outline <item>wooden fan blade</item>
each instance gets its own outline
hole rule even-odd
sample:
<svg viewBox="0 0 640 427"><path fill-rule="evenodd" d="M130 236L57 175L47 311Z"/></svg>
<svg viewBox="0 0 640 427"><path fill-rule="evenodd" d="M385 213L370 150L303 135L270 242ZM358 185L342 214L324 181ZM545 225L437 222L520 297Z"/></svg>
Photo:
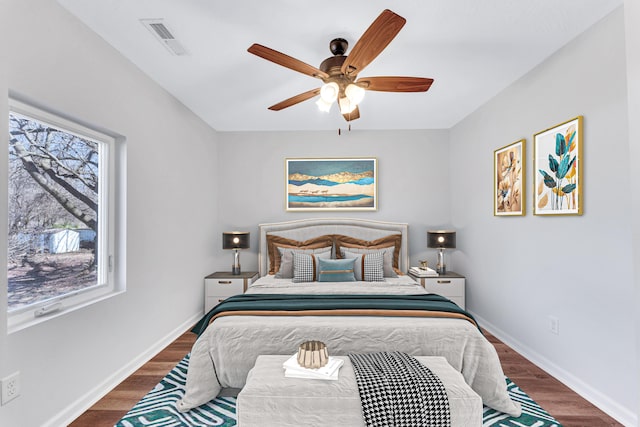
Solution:
<svg viewBox="0 0 640 427"><path fill-rule="evenodd" d="M364 33L354 46L343 64L341 69L342 73L348 76L353 76L357 74L376 58L395 37L403 27L406 22L404 18L387 9L385 9Z"/></svg>
<svg viewBox="0 0 640 427"><path fill-rule="evenodd" d="M358 106L356 106L356 107L351 113L343 114L344 119L348 122L355 120L359 118L360 118L360 114Z"/></svg>
<svg viewBox="0 0 640 427"><path fill-rule="evenodd" d="M274 105L268 108L269 110L278 111L289 107L304 101L313 97L320 93L320 87L312 90L299 94Z"/></svg>
<svg viewBox="0 0 640 427"><path fill-rule="evenodd" d="M267 60L295 71L320 79L328 78L330 76L319 69L287 55L259 44L254 44L248 48L248 52Z"/></svg>
<svg viewBox="0 0 640 427"><path fill-rule="evenodd" d="M425 92L430 88L434 80L430 78L410 77L386 76L381 76L377 77L367 77L357 80L356 84L368 90L390 92Z"/></svg>

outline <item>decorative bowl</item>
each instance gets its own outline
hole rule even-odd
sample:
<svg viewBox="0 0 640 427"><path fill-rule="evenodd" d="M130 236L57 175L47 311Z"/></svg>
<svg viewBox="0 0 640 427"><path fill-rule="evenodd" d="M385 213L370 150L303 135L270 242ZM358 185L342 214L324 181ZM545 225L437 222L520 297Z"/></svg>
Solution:
<svg viewBox="0 0 640 427"><path fill-rule="evenodd" d="M299 365L306 368L319 368L325 366L328 361L328 351L326 346L323 342L317 341L306 341L301 344L298 351L297 360Z"/></svg>

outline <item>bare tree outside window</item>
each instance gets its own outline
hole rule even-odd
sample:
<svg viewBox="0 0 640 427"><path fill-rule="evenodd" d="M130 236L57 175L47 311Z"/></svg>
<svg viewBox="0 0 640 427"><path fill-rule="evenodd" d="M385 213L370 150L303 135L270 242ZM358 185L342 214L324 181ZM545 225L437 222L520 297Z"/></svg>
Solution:
<svg viewBox="0 0 640 427"><path fill-rule="evenodd" d="M10 311L98 285L97 266L99 194L99 167L100 143L82 137L31 118L11 112L9 116L9 206L8 241L8 303Z"/></svg>

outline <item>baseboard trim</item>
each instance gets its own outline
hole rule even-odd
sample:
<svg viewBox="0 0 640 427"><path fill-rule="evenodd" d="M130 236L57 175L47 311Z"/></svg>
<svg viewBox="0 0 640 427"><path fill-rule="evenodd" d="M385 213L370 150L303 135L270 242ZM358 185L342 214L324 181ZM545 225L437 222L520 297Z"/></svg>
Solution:
<svg viewBox="0 0 640 427"><path fill-rule="evenodd" d="M638 425L638 416L620 405L607 396L592 387L552 362L532 349L475 313L471 312L478 322L486 330L533 363L557 379L582 397L619 422L626 426L634 426Z"/></svg>
<svg viewBox="0 0 640 427"><path fill-rule="evenodd" d="M163 349L180 336L190 327L198 321L202 316L202 311L193 315L144 352L139 355L108 378L71 404L42 426L45 427L57 427L63 425L68 425L76 419L102 398L110 391L141 367Z"/></svg>

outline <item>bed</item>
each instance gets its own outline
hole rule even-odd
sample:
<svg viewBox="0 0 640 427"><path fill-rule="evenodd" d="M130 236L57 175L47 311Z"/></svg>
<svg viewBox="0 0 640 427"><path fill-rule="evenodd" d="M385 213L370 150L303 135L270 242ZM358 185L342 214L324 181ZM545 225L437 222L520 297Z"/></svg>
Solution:
<svg viewBox="0 0 640 427"><path fill-rule="evenodd" d="M444 298L430 295L406 274L409 268L407 224L356 219L309 219L259 225L259 279L250 286L246 293L225 302L229 310L218 310L202 320L193 330L200 334L191 351L185 394L176 406L183 412L207 402L217 396L223 388L242 388L258 356L262 354L293 354L301 342L311 339L325 342L333 355L346 355L353 352L400 351L416 356L444 356L450 365L461 373L471 388L480 395L485 405L513 416L520 416L520 406L509 398L503 373L496 350L483 335L472 317ZM244 303L255 304L259 305L246 311Z"/></svg>

